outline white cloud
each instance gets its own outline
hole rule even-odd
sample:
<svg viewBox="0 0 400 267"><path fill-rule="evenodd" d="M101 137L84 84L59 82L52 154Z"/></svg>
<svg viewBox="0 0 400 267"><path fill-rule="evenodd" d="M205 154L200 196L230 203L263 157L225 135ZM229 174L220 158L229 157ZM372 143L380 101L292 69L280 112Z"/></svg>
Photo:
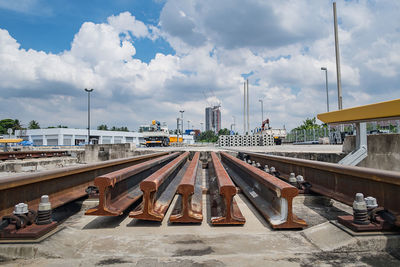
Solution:
<svg viewBox="0 0 400 267"><path fill-rule="evenodd" d="M325 77L320 67L328 67L330 105L333 110L337 105L334 43L332 17L332 7L330 1L278 1L270 2L250 0L245 3L241 1L189 1L171 0L166 2L160 16L160 26L146 25L127 12L110 16L105 23L84 22L76 34L69 50L56 54L21 49L19 43L5 30L0 29L0 67L1 113L21 119L25 123L33 119L38 120L43 125L65 124L74 127L85 127L86 101L85 87L95 88L92 99L92 125L106 124L120 126L128 126L131 130L154 119L165 121L174 129L180 108L185 110L185 128L187 119L199 128L204 119L204 109L208 102L222 102L223 126L229 128L235 115L237 130L242 129L243 73L250 73L250 119L252 128L256 127L261 121L259 98L264 100L264 117L270 117L273 127L295 127L304 120L326 110ZM351 2L337 1L340 26L339 38L340 44L343 94L345 107L399 98L400 38L399 4L388 1L378 2L365 1ZM132 41L142 38L154 39L165 38L176 52L175 56L158 53L148 64L136 58L136 50L141 48Z"/></svg>

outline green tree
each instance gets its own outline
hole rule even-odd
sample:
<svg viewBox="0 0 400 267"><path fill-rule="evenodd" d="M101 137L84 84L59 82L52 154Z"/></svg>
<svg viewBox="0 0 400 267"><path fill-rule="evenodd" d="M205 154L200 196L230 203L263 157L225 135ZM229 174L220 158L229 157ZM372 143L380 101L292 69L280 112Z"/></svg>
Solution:
<svg viewBox="0 0 400 267"><path fill-rule="evenodd" d="M129 132L128 128L126 126L120 127L113 126L110 130L113 131L122 131Z"/></svg>
<svg viewBox="0 0 400 267"><path fill-rule="evenodd" d="M21 122L17 119L15 119L14 122L14 126L12 127L14 131L17 130L21 130L22 128Z"/></svg>
<svg viewBox="0 0 400 267"><path fill-rule="evenodd" d="M216 142L218 140L218 136L212 131L211 130L203 132L199 135L198 140L202 142Z"/></svg>
<svg viewBox="0 0 400 267"><path fill-rule="evenodd" d="M31 129L40 129L40 126L38 122L34 120L33 120L29 122L29 124L28 128Z"/></svg>
<svg viewBox="0 0 400 267"><path fill-rule="evenodd" d="M315 117L311 119L309 118L303 121L303 124L296 128L294 129L297 130L302 130L307 129L305 130L312 129L318 129L322 126L316 123L316 119Z"/></svg>
<svg viewBox="0 0 400 267"><path fill-rule="evenodd" d="M102 124L98 126L97 129L98 130L103 130L107 131L108 130L108 126L104 124Z"/></svg>
<svg viewBox="0 0 400 267"><path fill-rule="evenodd" d="M226 128L222 129L220 129L218 133L218 136L223 135L230 135L230 130Z"/></svg>
<svg viewBox="0 0 400 267"><path fill-rule="evenodd" d="M21 129L21 126L19 120L9 119L2 119L4 120L0 120L0 134L7 134L7 130L10 128L14 130L17 129Z"/></svg>

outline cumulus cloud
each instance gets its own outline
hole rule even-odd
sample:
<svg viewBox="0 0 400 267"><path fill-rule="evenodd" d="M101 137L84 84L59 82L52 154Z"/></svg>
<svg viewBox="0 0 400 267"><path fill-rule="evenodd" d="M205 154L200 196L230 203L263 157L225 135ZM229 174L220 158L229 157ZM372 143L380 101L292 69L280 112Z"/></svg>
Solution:
<svg viewBox="0 0 400 267"><path fill-rule="evenodd" d="M243 1L199 1L167 0L161 12L158 26L147 25L128 12L109 16L104 23L84 22L71 42L71 48L58 54L22 49L19 44L6 29L0 29L0 67L1 113L18 118L26 123L34 118L44 125L64 124L74 127L85 127L86 95L82 88L88 87L96 89L92 94L92 125L103 124L125 126L132 130L153 119L166 122L174 129L180 108L185 110L185 128L187 119L198 129L204 120L204 108L210 102L222 104L222 126L229 128L235 118L237 131L242 129L243 74L249 74L250 84L250 119L252 128L258 126L261 119L259 98L264 100L264 117L270 117L273 127L295 127L307 117L313 117L326 110L325 77L320 67L328 67L330 105L333 110L337 105L334 44L331 2L302 0L268 1L255 0ZM342 82L345 107L399 98L400 39L399 34L400 22L397 18L400 5L391 1L338 1L340 51L341 55ZM154 40L161 37L170 44L176 53L172 55L158 53L147 64L136 57L136 51L142 48L134 43L143 39Z"/></svg>

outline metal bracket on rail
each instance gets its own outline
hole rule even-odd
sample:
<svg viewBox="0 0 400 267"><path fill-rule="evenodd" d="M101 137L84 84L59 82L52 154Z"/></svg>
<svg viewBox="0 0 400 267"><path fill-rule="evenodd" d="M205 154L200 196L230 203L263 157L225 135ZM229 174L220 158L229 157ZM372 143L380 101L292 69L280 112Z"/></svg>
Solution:
<svg viewBox="0 0 400 267"><path fill-rule="evenodd" d="M337 163L344 165L355 166L368 156L367 141L367 136L366 123L364 122L362 123L356 123L356 148L355 150L351 152L341 160Z"/></svg>

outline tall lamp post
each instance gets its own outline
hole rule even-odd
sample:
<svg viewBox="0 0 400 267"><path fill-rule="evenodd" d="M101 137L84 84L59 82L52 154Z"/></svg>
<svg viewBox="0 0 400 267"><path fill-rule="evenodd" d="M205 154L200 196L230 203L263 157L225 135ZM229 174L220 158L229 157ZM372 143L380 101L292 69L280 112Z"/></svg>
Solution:
<svg viewBox="0 0 400 267"><path fill-rule="evenodd" d="M180 110L179 112L181 113L181 121L182 135L182 144L183 142L183 127L184 129L183 125L184 123L183 116L184 110ZM178 137L178 143L179 141L179 135Z"/></svg>
<svg viewBox="0 0 400 267"><path fill-rule="evenodd" d="M261 126L263 122L263 100L261 99L259 99L259 101L261 104Z"/></svg>
<svg viewBox="0 0 400 267"><path fill-rule="evenodd" d="M90 93L95 89L89 89L85 88L84 90L88 93L88 144L90 144Z"/></svg>
<svg viewBox="0 0 400 267"><path fill-rule="evenodd" d="M327 112L329 112L329 100L328 85L328 78L327 71L327 67L321 67L321 70L324 71L325 71L326 81L326 87L327 103Z"/></svg>

